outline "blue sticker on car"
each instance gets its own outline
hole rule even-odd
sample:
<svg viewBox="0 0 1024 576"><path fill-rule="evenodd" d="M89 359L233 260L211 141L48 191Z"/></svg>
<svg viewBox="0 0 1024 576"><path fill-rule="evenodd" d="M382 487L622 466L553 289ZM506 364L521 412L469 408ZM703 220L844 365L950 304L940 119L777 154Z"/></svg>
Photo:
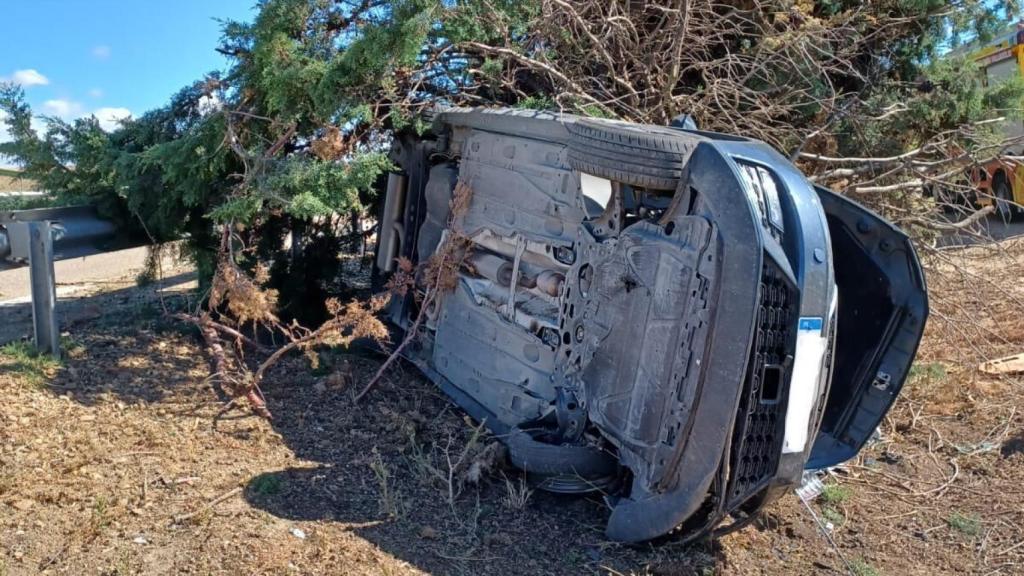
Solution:
<svg viewBox="0 0 1024 576"><path fill-rule="evenodd" d="M822 330L823 320L821 317L800 317L798 328L801 331L815 331L819 332Z"/></svg>

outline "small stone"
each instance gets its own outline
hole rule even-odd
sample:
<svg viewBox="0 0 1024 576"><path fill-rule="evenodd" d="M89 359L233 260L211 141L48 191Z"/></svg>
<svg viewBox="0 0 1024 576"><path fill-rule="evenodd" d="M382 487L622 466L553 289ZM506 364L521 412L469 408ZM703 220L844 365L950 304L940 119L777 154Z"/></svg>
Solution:
<svg viewBox="0 0 1024 576"><path fill-rule="evenodd" d="M34 506L34 501L27 499L20 499L11 503L11 506L18 510L23 511L28 510Z"/></svg>
<svg viewBox="0 0 1024 576"><path fill-rule="evenodd" d="M419 531L419 535L421 539L435 540L439 538L438 532L433 528L429 526L423 526Z"/></svg>
<svg viewBox="0 0 1024 576"><path fill-rule="evenodd" d="M147 544L147 541L145 537L141 535L135 537L132 541L136 544L138 544L142 545Z"/></svg>
<svg viewBox="0 0 1024 576"><path fill-rule="evenodd" d="M306 539L306 533L298 527L292 527L289 532L295 537L299 539Z"/></svg>

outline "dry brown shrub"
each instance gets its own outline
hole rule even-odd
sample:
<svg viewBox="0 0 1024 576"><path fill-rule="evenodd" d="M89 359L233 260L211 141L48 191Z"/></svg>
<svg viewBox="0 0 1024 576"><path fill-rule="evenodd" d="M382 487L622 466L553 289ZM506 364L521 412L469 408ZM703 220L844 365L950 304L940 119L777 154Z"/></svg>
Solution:
<svg viewBox="0 0 1024 576"><path fill-rule="evenodd" d="M473 195L473 191L470 185L465 181L460 179L456 184L449 204L450 210L450 223L456 224L468 211Z"/></svg>
<svg viewBox="0 0 1024 576"><path fill-rule="evenodd" d="M235 319L242 324L256 322L277 323L276 309L278 294L277 290L261 288L260 283L265 282L268 275L265 268L258 266L252 278L235 265L225 259L218 268L213 279L209 299L209 305L212 310L225 305Z"/></svg>
<svg viewBox="0 0 1024 576"><path fill-rule="evenodd" d="M388 341L388 329L376 315L387 302L387 296L381 295L362 301L341 302L333 298L325 302L330 318L314 330L295 323L283 324L276 313L278 291L262 287L270 275L265 267L257 266L251 276L232 262L229 254L225 254L212 282L207 311L193 316L179 315L199 326L214 365L214 380L224 385L233 398L224 411L230 409L237 399L244 398L256 414L270 418L260 387L268 370L290 352L301 352L315 369L319 365L318 346L348 346L358 339L368 338L379 344ZM259 326L285 339L285 343L274 350L258 364L244 354L246 346L267 353L263 347L242 333L242 326Z"/></svg>
<svg viewBox="0 0 1024 576"><path fill-rule="evenodd" d="M348 150L341 132L339 128L332 125L327 128L323 136L313 141L311 145L311 149L314 155L320 159L326 161L331 161L340 159Z"/></svg>
<svg viewBox="0 0 1024 576"><path fill-rule="evenodd" d="M402 256L397 259L397 266L395 271L385 286L386 292L403 298L415 284L415 265L407 258Z"/></svg>
<svg viewBox="0 0 1024 576"><path fill-rule="evenodd" d="M320 337L316 339L317 344L336 346L347 346L357 339L369 338L378 343L387 342L389 335L386 327L376 315L388 302L387 296L379 295L365 301L353 301L342 303L335 299L328 300L326 304L331 318L315 332L320 333Z"/></svg>
<svg viewBox="0 0 1024 576"><path fill-rule="evenodd" d="M435 292L440 295L452 292L458 284L458 272L466 259L471 242L468 237L458 232L452 231L445 238L437 250L427 261L423 266L422 274L423 282L428 293Z"/></svg>

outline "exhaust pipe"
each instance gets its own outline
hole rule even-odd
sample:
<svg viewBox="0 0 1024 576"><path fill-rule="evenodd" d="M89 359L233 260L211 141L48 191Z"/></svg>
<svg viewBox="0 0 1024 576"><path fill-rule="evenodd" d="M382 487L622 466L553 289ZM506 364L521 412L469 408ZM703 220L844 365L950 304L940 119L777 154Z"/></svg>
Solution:
<svg viewBox="0 0 1024 576"><path fill-rule="evenodd" d="M553 297L557 297L560 293L565 280L565 276L558 272L551 270L544 270L536 276L536 286L542 292Z"/></svg>
<svg viewBox="0 0 1024 576"><path fill-rule="evenodd" d="M485 253L477 253L469 258L469 262L473 267L477 274L501 286L506 287L510 285L512 279L513 267L512 263L498 256Z"/></svg>

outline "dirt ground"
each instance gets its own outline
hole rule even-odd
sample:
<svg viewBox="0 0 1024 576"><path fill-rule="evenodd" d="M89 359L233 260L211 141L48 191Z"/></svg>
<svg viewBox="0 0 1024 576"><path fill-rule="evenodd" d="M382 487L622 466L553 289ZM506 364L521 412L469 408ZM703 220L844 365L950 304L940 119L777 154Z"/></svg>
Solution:
<svg viewBox="0 0 1024 576"><path fill-rule="evenodd" d="M608 510L600 498L562 497L532 491L515 472L503 468L493 441L410 367L398 368L358 406L351 399L382 359L365 350L325 352L322 366L313 372L301 358L287 359L268 377L265 392L275 419L268 421L235 411L215 420L224 400L210 381L204 351L189 327L166 320L152 289L135 291L128 300L102 301L103 314L71 326L63 365L31 358L18 346L7 346L0 355L0 575L44 574L614 574L698 575L713 574L1022 574L1024 558L1024 436L1021 431L1024 391L1021 377L988 377L975 368L980 360L1023 350L1024 243L1003 243L997 253L983 247L930 254L933 316L915 370L898 404L880 428L880 440L847 465L826 474L827 491L810 506L837 544L833 549L795 495L774 503L758 523L717 542L685 546L670 539L633 547L607 542L602 534Z"/></svg>
<svg viewBox="0 0 1024 576"><path fill-rule="evenodd" d="M38 184L34 181L26 179L18 178L16 172L0 169L0 192L17 191L31 191L38 190Z"/></svg>

